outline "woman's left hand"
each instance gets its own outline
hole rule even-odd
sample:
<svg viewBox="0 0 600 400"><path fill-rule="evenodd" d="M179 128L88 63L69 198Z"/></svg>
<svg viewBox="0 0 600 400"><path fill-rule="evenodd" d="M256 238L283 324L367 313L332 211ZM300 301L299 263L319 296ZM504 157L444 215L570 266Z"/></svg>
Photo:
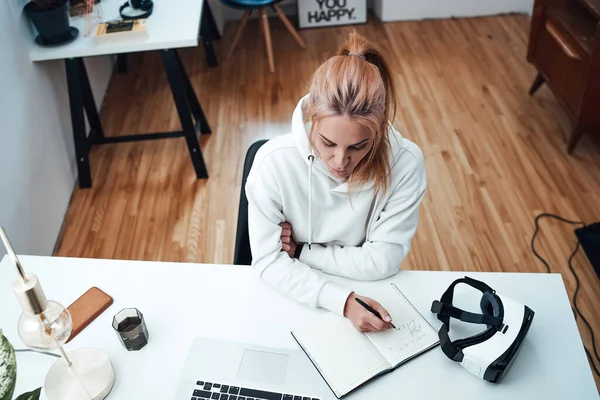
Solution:
<svg viewBox="0 0 600 400"><path fill-rule="evenodd" d="M284 251L293 259L296 249L296 243L292 237L292 225L286 222L282 222L284 223L279 224L282 229L281 235L282 249Z"/></svg>

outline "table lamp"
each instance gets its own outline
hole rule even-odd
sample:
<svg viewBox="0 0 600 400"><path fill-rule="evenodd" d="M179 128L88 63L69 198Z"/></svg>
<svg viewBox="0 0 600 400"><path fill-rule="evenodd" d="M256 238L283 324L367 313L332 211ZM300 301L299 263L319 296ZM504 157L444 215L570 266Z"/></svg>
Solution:
<svg viewBox="0 0 600 400"><path fill-rule="evenodd" d="M0 236L10 257L18 270L19 275L13 283L13 289L23 310L18 322L18 334L24 345L33 350L38 351L58 349L62 356L51 367L46 376L44 384L44 391L49 400L100 400L105 399L113 387L115 378L114 368L107 354L97 349L83 348L71 351L67 354L63 348L63 344L70 336L72 329L72 320L68 310L58 302L47 300L36 275L25 272L11 245L5 230L0 226Z"/></svg>

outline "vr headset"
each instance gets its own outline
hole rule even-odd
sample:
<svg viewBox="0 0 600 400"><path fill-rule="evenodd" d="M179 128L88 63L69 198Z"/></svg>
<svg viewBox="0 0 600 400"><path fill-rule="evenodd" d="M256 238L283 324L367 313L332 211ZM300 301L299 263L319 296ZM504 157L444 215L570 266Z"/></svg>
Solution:
<svg viewBox="0 0 600 400"><path fill-rule="evenodd" d="M442 350L447 357L454 361L458 362L467 370L480 378L493 383L500 383L513 363L522 345L534 317L534 312L527 306L497 293L485 283L471 278L465 277L454 281L441 297L440 301L433 301L431 310L443 324L438 333ZM482 297L480 302L481 314L467 312L452 305L454 290L455 286L460 283L464 283L482 292ZM473 336L453 341L449 338L450 318L454 318L468 323L483 324L487 326L486 330Z"/></svg>

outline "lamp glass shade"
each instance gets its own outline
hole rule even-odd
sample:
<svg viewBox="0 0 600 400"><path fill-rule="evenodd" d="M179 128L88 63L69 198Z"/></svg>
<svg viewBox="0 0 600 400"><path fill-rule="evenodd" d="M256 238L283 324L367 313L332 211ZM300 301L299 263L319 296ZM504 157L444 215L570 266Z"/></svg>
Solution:
<svg viewBox="0 0 600 400"><path fill-rule="evenodd" d="M56 349L68 339L72 330L72 320L68 311L60 303L49 300L43 312L36 314L24 311L21 315L18 322L18 333L20 338L25 345L33 350L43 351Z"/></svg>

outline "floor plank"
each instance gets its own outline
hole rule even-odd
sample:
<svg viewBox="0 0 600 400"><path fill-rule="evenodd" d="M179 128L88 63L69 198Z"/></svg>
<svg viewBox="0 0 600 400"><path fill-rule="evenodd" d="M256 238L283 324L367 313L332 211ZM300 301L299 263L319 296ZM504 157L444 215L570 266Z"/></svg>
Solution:
<svg viewBox="0 0 600 400"><path fill-rule="evenodd" d="M404 269L545 272L545 268L530 252L534 216L543 211L590 223L600 218L600 139L584 137L572 156L565 153L569 122L548 89L543 86L533 98L526 94L536 71L525 61L529 24L525 15L380 24L375 18L356 29L379 43L389 57L396 80L400 108L394 125L424 150L428 179L428 193L422 205L420 224ZM257 21L251 20L231 61L223 61L237 24L228 25L221 41L215 43L221 66L208 69L201 47L184 50L180 53L214 132L200 140L211 179L196 181L183 139L112 145L95 148L91 155L94 188L75 191L56 255L65 256L219 263L232 262L243 155L251 142L289 132L291 114L299 98L306 93L309 76L343 39L347 29L333 28L300 31L308 49L300 49L279 21L271 20L277 73L270 75ZM133 55L130 74L114 75L100 116L108 136L179 129L177 116L158 53ZM566 262L576 242L572 226L544 220L536 248L547 258L553 271L562 273L570 296L575 288L575 279ZM582 282L577 305L600 333L599 282L584 254L579 252L572 263ZM587 348L592 349L589 330L579 321L580 330Z"/></svg>

